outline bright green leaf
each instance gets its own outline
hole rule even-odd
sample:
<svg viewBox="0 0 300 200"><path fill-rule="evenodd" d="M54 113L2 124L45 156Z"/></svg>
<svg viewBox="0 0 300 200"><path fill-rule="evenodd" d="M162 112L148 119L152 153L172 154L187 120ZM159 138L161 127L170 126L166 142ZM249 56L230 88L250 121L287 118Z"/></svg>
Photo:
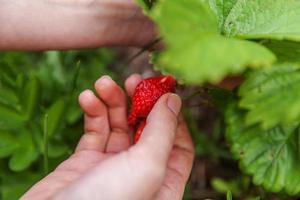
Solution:
<svg viewBox="0 0 300 200"><path fill-rule="evenodd" d="M190 37L190 40L185 42L185 47L179 48L170 48L161 54L158 61L158 66L164 71L174 74L179 79L181 79L188 83L195 84L200 84L206 81L214 82L218 82L223 79L226 75L233 74L237 74L242 72L249 66L253 68L258 68L270 65L275 59L274 55L265 48L255 43L251 42L225 38L221 36L213 35L215 36L200 36L194 38ZM183 52L182 48L185 48Z"/></svg>
<svg viewBox="0 0 300 200"><path fill-rule="evenodd" d="M64 100L60 99L55 102L54 103L46 112L48 115L48 136L50 137L54 135L63 122L63 116L65 116L65 113L66 105Z"/></svg>
<svg viewBox="0 0 300 200"><path fill-rule="evenodd" d="M232 190L236 191L236 193L240 192L237 190L239 190L238 185L228 181L226 181L220 178L213 178L211 182L211 184L214 190L215 190L220 193L224 193L225 194L229 192L227 191L232 191Z"/></svg>
<svg viewBox="0 0 300 200"><path fill-rule="evenodd" d="M8 156L12 154L16 147L16 142L14 137L11 133L5 132L0 132L0 158L3 158Z"/></svg>
<svg viewBox="0 0 300 200"><path fill-rule="evenodd" d="M206 3L198 0L191 0L187 3L181 0L168 0L160 2L155 8L152 16L158 24L160 31L166 42L168 47L158 58L157 63L157 67L166 72L174 74L177 78L193 84L200 84L206 81L217 82L229 74L234 74L242 72L249 66L255 68L269 65L275 61L275 56L269 50L262 46L253 42L227 38L219 35L218 30L218 25L216 16Z"/></svg>
<svg viewBox="0 0 300 200"><path fill-rule="evenodd" d="M235 36L236 37L250 39L272 39L281 40L285 39L289 40L300 41L300 1L296 0L238 0L235 4L230 11L224 23L224 30L226 35L231 37Z"/></svg>
<svg viewBox="0 0 300 200"><path fill-rule="evenodd" d="M219 23L220 31L223 32L223 26L227 17L238 0L209 0L210 7L212 8L218 17L219 21Z"/></svg>
<svg viewBox="0 0 300 200"><path fill-rule="evenodd" d="M263 186L267 191L276 192L283 190L289 194L294 195L300 192L300 175L299 138L300 137L299 124L279 126L266 130L262 130L259 126L247 126L245 123L245 111L238 109L237 104L232 104L228 109L226 113L226 124L227 122L226 137L230 141L232 152L236 159L240 159L240 168L246 173L252 175L254 184Z"/></svg>
<svg viewBox="0 0 300 200"><path fill-rule="evenodd" d="M280 65L276 65L272 68L255 71L248 76L246 80L239 89L239 95L241 96L241 100L239 104L242 108L249 110L247 114L246 120L248 124L261 123L264 128L269 128L279 123L289 123L294 121L300 119L300 66L293 64L282 64Z"/></svg>
<svg viewBox="0 0 300 200"><path fill-rule="evenodd" d="M36 149L32 146L28 147L20 147L16 149L11 158L9 161L9 166L11 170L16 171L21 171L27 168L31 165L31 163L37 159L38 155L38 153Z"/></svg>

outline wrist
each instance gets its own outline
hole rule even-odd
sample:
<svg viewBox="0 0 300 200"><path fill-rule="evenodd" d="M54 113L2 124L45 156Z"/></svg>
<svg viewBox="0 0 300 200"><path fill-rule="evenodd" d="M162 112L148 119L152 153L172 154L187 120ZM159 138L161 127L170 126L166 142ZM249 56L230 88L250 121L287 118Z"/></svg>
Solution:
<svg viewBox="0 0 300 200"><path fill-rule="evenodd" d="M98 37L102 37L99 39L104 46L113 46L117 45L132 46L142 46L149 43L155 39L155 30L154 23L147 17L143 13L141 8L136 4L134 0L103 0L98 2L99 4L98 8L103 8L100 10L98 10L98 19L94 22L98 24L99 30Z"/></svg>

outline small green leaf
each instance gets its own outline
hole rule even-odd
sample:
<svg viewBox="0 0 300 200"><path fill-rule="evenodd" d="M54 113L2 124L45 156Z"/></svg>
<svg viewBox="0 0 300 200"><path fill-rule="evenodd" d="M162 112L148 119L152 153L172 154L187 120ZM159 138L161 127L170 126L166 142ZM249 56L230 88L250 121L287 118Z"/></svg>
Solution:
<svg viewBox="0 0 300 200"><path fill-rule="evenodd" d="M261 123L264 128L270 128L279 123L289 123L300 119L300 66L293 64L279 64L281 65L276 65L272 68L259 70L252 73L248 76L246 80L241 86L239 90L239 95L241 96L241 100L239 104L242 108L249 110L246 119L247 123L250 124Z"/></svg>
<svg viewBox="0 0 300 200"><path fill-rule="evenodd" d="M16 149L11 158L9 161L9 166L11 170L16 171L21 171L27 168L31 165L31 163L37 159L38 155L37 151L33 146L27 147L23 146Z"/></svg>
<svg viewBox="0 0 300 200"><path fill-rule="evenodd" d="M4 86L0 84L0 103L10 106L14 108L18 107L19 102L17 91L15 91L12 89Z"/></svg>
<svg viewBox="0 0 300 200"><path fill-rule="evenodd" d="M40 96L39 91L39 82L37 78L35 77L31 77L33 78L30 78L25 86L25 87L22 94L22 99L21 99L23 107L23 111L25 115L27 120L31 120L34 115L36 110L37 110L38 100Z"/></svg>
<svg viewBox="0 0 300 200"><path fill-rule="evenodd" d="M16 143L15 139L11 133L5 132L0 132L0 158L3 158L8 156L12 154L16 148Z"/></svg>
<svg viewBox="0 0 300 200"><path fill-rule="evenodd" d="M227 75L241 73L248 67L257 68L264 66L268 66L277 59L272 52L263 46L253 42L227 38L219 35L217 19L215 15L208 5L202 1L196 0L191 0L187 3L181 0L166 0L159 3L154 9L152 16L157 23L160 29L162 35L167 44L167 49L161 53L156 62L157 67L163 71L174 74L176 78L192 84L201 84L206 81L213 82L218 82Z"/></svg>
<svg viewBox="0 0 300 200"><path fill-rule="evenodd" d="M19 128L24 125L25 119L23 115L10 108L9 108L5 106L1 106L0 104L0 130L15 130Z"/></svg>
<svg viewBox="0 0 300 200"><path fill-rule="evenodd" d="M38 158L39 152L37 148L35 147L31 133L24 130L21 130L16 141L18 146L15 150L11 157L9 161L9 166L11 170L16 171L21 171L29 167L33 161L34 161Z"/></svg>
<svg viewBox="0 0 300 200"><path fill-rule="evenodd" d="M64 100L60 99L53 103L53 104L46 112L48 115L48 136L50 137L54 135L58 129L62 125L63 121L63 116L65 116L65 113L66 105Z"/></svg>
<svg viewBox="0 0 300 200"><path fill-rule="evenodd" d="M60 157L61 156L67 153L68 149L68 146L62 142L58 141L51 141L49 144L49 149L48 151L49 157L54 158Z"/></svg>
<svg viewBox="0 0 300 200"><path fill-rule="evenodd" d="M231 144L231 150L235 158L240 160L240 168L246 173L252 175L254 184L263 186L267 191L274 192L279 192L283 190L289 194L294 195L300 192L300 160L298 155L299 149L298 143L299 133L299 124L293 124L282 126L279 125L267 130L262 130L258 125L250 126L245 125L245 111L238 108L238 107L235 101L233 104L229 106L226 115L226 121L227 125L226 132L226 138Z"/></svg>
<svg viewBox="0 0 300 200"><path fill-rule="evenodd" d="M300 41L300 2L297 0L254 0L248 1L246 0L236 1L236 2L230 11L223 25L225 34L228 36L249 39L268 39L283 40L283 39L296 41Z"/></svg>

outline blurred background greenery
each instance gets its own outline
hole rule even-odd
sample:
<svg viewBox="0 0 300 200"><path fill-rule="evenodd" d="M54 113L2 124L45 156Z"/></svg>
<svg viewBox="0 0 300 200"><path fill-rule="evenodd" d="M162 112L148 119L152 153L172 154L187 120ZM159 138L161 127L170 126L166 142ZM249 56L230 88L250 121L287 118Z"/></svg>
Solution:
<svg viewBox="0 0 300 200"><path fill-rule="evenodd" d="M105 74L110 76L122 85L123 80L132 73L140 73L146 76L156 75L152 67L147 66L149 54L145 53L138 57L128 66L128 61L139 50L117 49L96 49L92 50L35 52L0 52L0 199L7 200L13 200L17 199L36 182L52 170L72 153L82 133L83 120L82 113L77 101L79 93L85 89L93 89L93 85L96 79ZM258 195L266 199L286 199L282 196L276 197L265 192L260 188L253 186L250 178L239 171L238 166L231 156L224 138L224 125L222 116L217 107L221 108L228 95L228 91L213 87L209 89L205 87L200 88L180 86L177 92L183 97L185 108L184 112L192 134L196 150L196 157L191 177L186 189L184 200L213 198L214 199L225 199L227 191L231 191L234 197L240 199L257 199ZM213 102L214 95L219 95L220 102Z"/></svg>
<svg viewBox="0 0 300 200"><path fill-rule="evenodd" d="M0 160L1 193L2 199L8 200L12 200L16 199L34 183L58 165L63 160L71 154L81 134L82 128L82 112L77 102L77 97L81 91L88 88L92 89L93 84L97 78L104 74L110 75L115 79L117 79L114 72L108 66L113 62L114 56L112 51L105 49L100 49L96 50L74 51L59 52L55 51L36 53L30 53L12 52L0 54ZM47 126L47 131L44 131L45 125Z"/></svg>

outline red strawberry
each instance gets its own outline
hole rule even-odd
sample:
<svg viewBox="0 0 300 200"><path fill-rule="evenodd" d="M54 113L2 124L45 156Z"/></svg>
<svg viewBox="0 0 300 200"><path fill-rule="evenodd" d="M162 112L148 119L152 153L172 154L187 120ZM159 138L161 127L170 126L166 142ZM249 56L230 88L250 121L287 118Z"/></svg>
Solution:
<svg viewBox="0 0 300 200"><path fill-rule="evenodd" d="M136 131L134 138L134 143L138 143L137 142L139 139L141 135L146 124L146 122L144 119L139 125Z"/></svg>
<svg viewBox="0 0 300 200"><path fill-rule="evenodd" d="M169 92L173 92L175 91L176 81L172 76L160 76L158 77L153 77L145 79L140 83L139 83L134 92L132 99L132 104L131 111L128 118L128 123L129 125L133 125L137 123L138 119L142 119L146 118L155 104L158 99L163 95Z"/></svg>

